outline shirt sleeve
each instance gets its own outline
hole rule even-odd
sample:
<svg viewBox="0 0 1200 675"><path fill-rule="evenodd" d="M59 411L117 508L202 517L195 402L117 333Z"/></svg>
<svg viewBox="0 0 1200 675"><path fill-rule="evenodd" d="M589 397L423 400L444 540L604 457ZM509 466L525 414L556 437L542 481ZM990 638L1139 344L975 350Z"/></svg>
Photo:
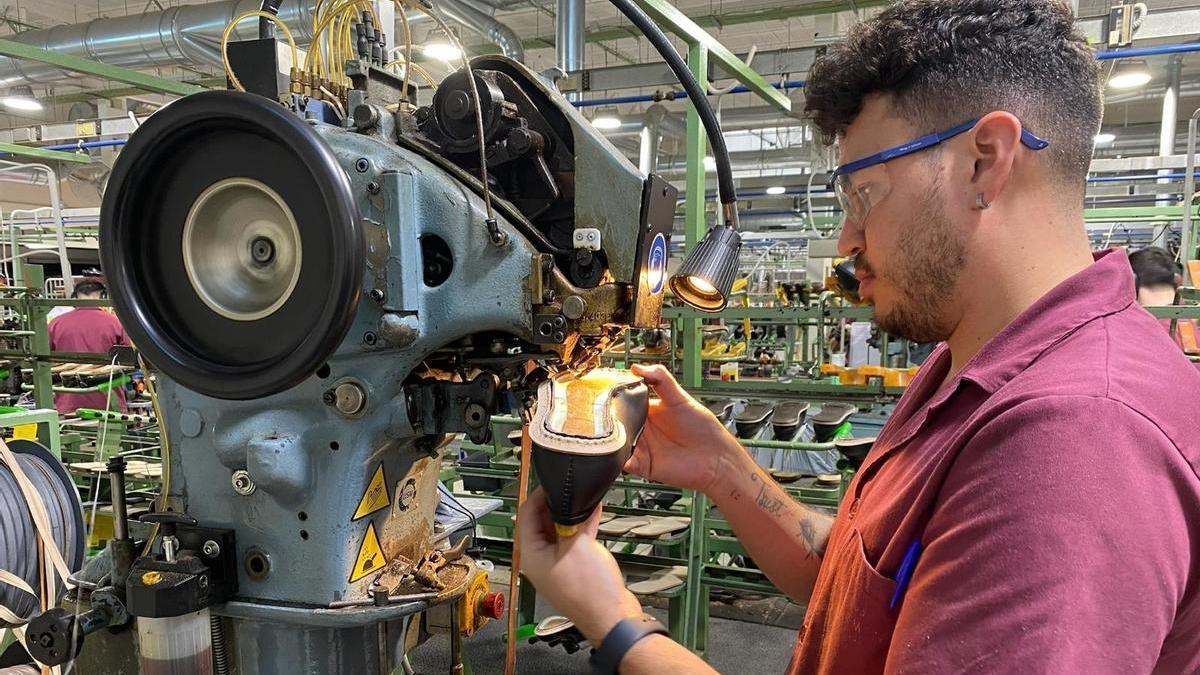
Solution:
<svg viewBox="0 0 1200 675"><path fill-rule="evenodd" d="M118 318L117 318L115 314L112 315L114 328L114 346L128 346L130 343L128 336Z"/></svg>
<svg viewBox="0 0 1200 675"><path fill-rule="evenodd" d="M887 673L1027 672L1032 673L1152 672L1186 590L1191 546L1186 513L1196 518L1196 507L1180 478L1188 469L1179 451L1155 424L1124 404L1104 398L1065 396L1026 401L999 415L966 444L946 478L922 539L924 548L903 601L887 661Z"/></svg>

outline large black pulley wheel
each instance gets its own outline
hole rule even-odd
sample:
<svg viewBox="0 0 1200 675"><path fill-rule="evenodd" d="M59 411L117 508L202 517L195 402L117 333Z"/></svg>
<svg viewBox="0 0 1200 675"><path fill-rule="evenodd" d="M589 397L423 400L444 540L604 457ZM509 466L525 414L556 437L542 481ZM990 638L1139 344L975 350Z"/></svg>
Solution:
<svg viewBox="0 0 1200 675"><path fill-rule="evenodd" d="M151 363L185 387L212 397L242 400L266 396L290 388L318 369L343 340L355 315L363 272L363 234L348 178L325 141L303 121L273 101L252 94L216 91L187 96L152 116L134 133L116 162L103 201L100 219L100 253L116 310L135 344Z"/></svg>

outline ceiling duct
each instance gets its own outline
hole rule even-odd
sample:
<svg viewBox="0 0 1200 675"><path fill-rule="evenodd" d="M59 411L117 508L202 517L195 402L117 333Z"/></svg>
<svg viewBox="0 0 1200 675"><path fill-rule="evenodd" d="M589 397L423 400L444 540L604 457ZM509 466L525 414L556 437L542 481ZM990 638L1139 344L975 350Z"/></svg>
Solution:
<svg viewBox="0 0 1200 675"><path fill-rule="evenodd" d="M177 6L161 11L115 18L97 19L89 22L20 33L8 38L52 52L84 58L106 64L134 69L184 65L221 66L220 45L221 34L230 21L242 13L259 9L260 0L231 0L206 4ZM16 84L40 84L78 77L75 73L37 62L0 57L0 87ZM311 2L288 2L279 13L299 42L306 44L311 40ZM240 22L233 34L234 40L258 38L257 21Z"/></svg>
<svg viewBox="0 0 1200 675"><path fill-rule="evenodd" d="M79 57L110 65L134 69L176 66L221 66L220 39L226 25L242 13L259 9L261 0L227 0L220 2L172 7L161 11L114 18L103 18L87 22L19 33L7 38L51 52ZM471 0L442 0L437 4L448 16L496 43L507 56L520 61L524 55L520 39L513 30L477 7ZM45 84L79 77L75 73L37 62L0 57L0 88L21 84ZM311 43L312 10L314 2L284 2L278 15L291 30L300 46ZM231 37L234 41L258 38L258 27L255 21L239 22ZM409 24L421 24L427 18L417 12L410 12Z"/></svg>
<svg viewBox="0 0 1200 675"><path fill-rule="evenodd" d="M520 62L524 62L524 48L521 40L513 29L478 8L468 0L439 0L436 6L448 17L458 22L497 45L505 56Z"/></svg>

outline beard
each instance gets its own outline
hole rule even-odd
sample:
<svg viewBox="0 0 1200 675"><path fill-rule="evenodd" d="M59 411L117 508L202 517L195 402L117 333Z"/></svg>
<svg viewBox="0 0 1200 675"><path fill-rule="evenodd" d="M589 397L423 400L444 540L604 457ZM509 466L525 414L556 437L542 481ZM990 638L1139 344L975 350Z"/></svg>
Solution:
<svg viewBox="0 0 1200 675"><path fill-rule="evenodd" d="M875 320L880 329L916 343L944 342L950 335L955 325L948 310L966 259L966 244L964 234L949 222L937 194L940 181L935 181L922 200L922 210L900 228L897 249L884 269L875 269L863 255L856 257L856 266L889 282L895 289L896 296L893 306L883 311L876 305Z"/></svg>

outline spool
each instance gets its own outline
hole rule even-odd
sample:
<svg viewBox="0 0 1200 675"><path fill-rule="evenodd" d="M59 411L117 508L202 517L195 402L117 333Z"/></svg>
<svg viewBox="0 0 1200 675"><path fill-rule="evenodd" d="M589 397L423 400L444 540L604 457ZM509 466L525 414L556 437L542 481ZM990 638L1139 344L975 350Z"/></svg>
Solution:
<svg viewBox="0 0 1200 675"><path fill-rule="evenodd" d="M27 440L13 440L7 445L44 504L52 531L52 537L70 568L77 571L82 565L85 549L85 530L80 497L66 468L43 445ZM38 556L38 535L24 496L10 467L0 463L0 567L20 577L35 590L40 587ZM19 617L30 617L40 609L37 599L7 584L0 583L0 603ZM1 621L0 627L12 627Z"/></svg>
<svg viewBox="0 0 1200 675"><path fill-rule="evenodd" d="M314 374L344 340L357 311L365 265L365 250L360 214L347 173L326 141L308 124L272 100L240 92L209 91L182 98L147 120L133 135L115 163L100 212L100 260L107 273L113 306L135 345L157 369L186 388L226 401L256 399L286 390Z"/></svg>

